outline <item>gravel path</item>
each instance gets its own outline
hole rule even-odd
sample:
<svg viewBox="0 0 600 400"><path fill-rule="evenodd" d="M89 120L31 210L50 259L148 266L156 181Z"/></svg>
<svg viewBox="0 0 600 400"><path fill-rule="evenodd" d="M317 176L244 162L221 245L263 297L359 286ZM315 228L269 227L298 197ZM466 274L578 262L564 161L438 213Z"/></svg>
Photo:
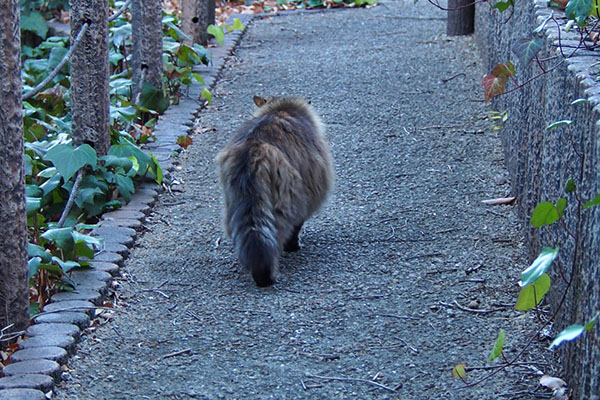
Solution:
<svg viewBox="0 0 600 400"><path fill-rule="evenodd" d="M214 91L214 103L200 114L192 147L181 155L181 168L173 175L182 182L171 195L162 193L143 234L127 261L117 295L124 312L115 313L113 320L84 336L56 399L465 399L530 398L518 393L535 388L536 376L522 371L497 375L488 382L468 390L450 376L453 364L485 365L499 328L507 329L507 355L514 354L534 320L512 310L520 270L527 264L518 222L511 206L486 206L480 201L509 194L500 143L486 117L486 107L470 100L483 97L479 82L483 75L472 38L446 38L444 14L424 2L393 1L374 8L281 16L253 21ZM221 220L221 198L213 158L239 124L251 114L253 95L301 95L310 100L326 124L337 176L335 191L325 208L305 225L299 253L284 255L278 284L274 288L257 289L248 273L236 265L230 241L224 237ZM471 312L465 307L495 312ZM483 373L473 372L471 381Z"/></svg>

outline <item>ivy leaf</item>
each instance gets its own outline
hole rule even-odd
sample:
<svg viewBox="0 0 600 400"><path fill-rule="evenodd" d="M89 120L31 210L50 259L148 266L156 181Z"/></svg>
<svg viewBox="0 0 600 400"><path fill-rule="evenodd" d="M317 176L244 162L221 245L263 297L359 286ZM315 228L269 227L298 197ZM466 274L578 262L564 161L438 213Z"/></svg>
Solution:
<svg viewBox="0 0 600 400"><path fill-rule="evenodd" d="M83 144L76 148L75 148L70 144L58 144L49 149L45 155L43 160L51 161L57 169L66 182L81 168L86 165L96 166L97 161L97 153L89 144Z"/></svg>
<svg viewBox="0 0 600 400"><path fill-rule="evenodd" d="M122 168L126 172L130 170L133 166L132 162L129 158L125 157L119 157L112 155L105 155L100 158L100 160L104 161L104 165L107 167L113 167Z"/></svg>
<svg viewBox="0 0 600 400"><path fill-rule="evenodd" d="M32 11L27 14L23 14L20 21L21 25L21 30L25 31L29 31L34 33L39 36L43 39L45 39L48 31L48 27L46 22L42 14L38 11Z"/></svg>
<svg viewBox="0 0 600 400"><path fill-rule="evenodd" d="M600 203L600 192L595 198L589 201L584 204L584 208L588 208L599 205Z"/></svg>
<svg viewBox="0 0 600 400"><path fill-rule="evenodd" d="M518 40L516 44L513 46L512 50L519 59L522 65L527 66L542 48L544 43L542 39L536 35L531 38L526 38Z"/></svg>
<svg viewBox="0 0 600 400"><path fill-rule="evenodd" d="M550 202L542 202L537 205L532 214L530 221L534 227L538 228L544 225L549 225L557 221L560 217L560 215L556 205Z"/></svg>
<svg viewBox="0 0 600 400"><path fill-rule="evenodd" d="M493 361L494 360L501 355L505 341L505 333L503 329L500 329L497 339L488 359L489 361Z"/></svg>
<svg viewBox="0 0 600 400"><path fill-rule="evenodd" d="M26 196L26 212L28 217L32 216L38 213L41 206L41 198L36 197L32 197Z"/></svg>
<svg viewBox="0 0 600 400"><path fill-rule="evenodd" d="M187 149L193 142L192 138L190 136L184 135L183 136L179 136L177 139L177 144L179 144L183 149Z"/></svg>
<svg viewBox="0 0 600 400"><path fill-rule="evenodd" d="M566 328L560 332L550 345L550 350L554 347L558 347L562 343L566 341L571 341L577 338L585 331L585 327L581 325L575 324Z"/></svg>
<svg viewBox="0 0 600 400"><path fill-rule="evenodd" d="M499 64L495 66L491 73L484 78L482 83L484 87L484 99L486 102L496 96L504 93L504 90L509 78L514 75L515 71L514 66L510 61L504 64Z"/></svg>
<svg viewBox="0 0 600 400"><path fill-rule="evenodd" d="M564 214L564 211L566 207L567 203L567 199L565 198L561 198L557 201L556 205L557 211L561 219Z"/></svg>
<svg viewBox="0 0 600 400"><path fill-rule="evenodd" d="M234 30L243 30L244 28L244 26L240 19L241 18L234 18L234 23L232 27L231 28L232 32Z"/></svg>
<svg viewBox="0 0 600 400"><path fill-rule="evenodd" d="M539 255L528 268L521 273L521 282L518 284L522 287L529 285L537 281L541 276L545 274L552 264L557 257L558 256L559 246L555 247L557 248L544 247Z"/></svg>
<svg viewBox="0 0 600 400"><path fill-rule="evenodd" d="M566 6L565 10L567 18L571 19L576 21L579 26L585 25L585 20L589 13L591 9L592 5L592 0L569 0Z"/></svg>
<svg viewBox="0 0 600 400"><path fill-rule="evenodd" d="M36 257L32 258L28 261L28 280L32 278L38 271L41 263L40 259Z"/></svg>
<svg viewBox="0 0 600 400"><path fill-rule="evenodd" d="M221 47L223 44L225 38L225 34L222 28L220 27L215 26L214 24L210 24L207 29L207 32L215 37Z"/></svg>
<svg viewBox="0 0 600 400"><path fill-rule="evenodd" d="M212 101L212 95L210 91L206 88L203 88L202 92L201 93L201 97L205 99L210 105Z"/></svg>
<svg viewBox="0 0 600 400"><path fill-rule="evenodd" d="M149 82L144 82L144 83L140 97L140 101L139 105L145 108L156 111L161 114L169 107L170 101L168 97L163 94L163 91L158 89Z"/></svg>
<svg viewBox="0 0 600 400"><path fill-rule="evenodd" d="M568 180L566 185L565 188L565 192L567 193L571 193L576 191L577 189L577 187L573 179L572 178Z"/></svg>
<svg viewBox="0 0 600 400"><path fill-rule="evenodd" d="M53 261L60 266L61 269L63 273L67 273L68 272L72 269L77 267L81 267L79 263L75 261L64 261L58 257L52 257Z"/></svg>
<svg viewBox="0 0 600 400"><path fill-rule="evenodd" d="M51 255L47 252L46 251L44 247L30 243L28 243L27 246L28 253L28 257L32 258L36 258L39 257L43 262L48 263L51 261Z"/></svg>
<svg viewBox="0 0 600 400"><path fill-rule="evenodd" d="M74 242L72 234L71 234L73 230L70 226L66 228L59 228L49 229L40 236L53 242L60 248L66 252L71 252L74 247Z"/></svg>
<svg viewBox="0 0 600 400"><path fill-rule="evenodd" d="M506 1L498 1L494 4L493 8L497 9L501 12L502 12L506 11L509 7L514 6L514 0L508 0Z"/></svg>
<svg viewBox="0 0 600 400"><path fill-rule="evenodd" d="M571 120L560 120L562 121L557 121L551 124L546 127L546 131L550 131L556 128L563 126L568 126L572 124L574 122Z"/></svg>
<svg viewBox="0 0 600 400"><path fill-rule="evenodd" d="M455 378L459 378L464 380L466 377L466 364L464 363L460 363L455 366L452 370L452 376Z"/></svg>
<svg viewBox="0 0 600 400"><path fill-rule="evenodd" d="M532 284L527 285L521 289L514 308L521 311L526 311L531 309L538 305L549 290L551 286L551 280L548 274L544 273Z"/></svg>

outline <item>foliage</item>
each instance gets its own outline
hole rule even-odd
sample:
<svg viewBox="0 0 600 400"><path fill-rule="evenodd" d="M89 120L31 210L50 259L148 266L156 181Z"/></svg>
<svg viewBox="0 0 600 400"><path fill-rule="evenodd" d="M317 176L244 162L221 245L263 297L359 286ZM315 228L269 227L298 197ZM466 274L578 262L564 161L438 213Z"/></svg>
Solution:
<svg viewBox="0 0 600 400"><path fill-rule="evenodd" d="M110 101L110 124L111 146L107 155L99 157L90 145L74 146L71 139L70 82L68 66L64 66L44 90L23 103L25 150L26 190L29 242L29 274L33 297L32 312L41 309L55 288L73 288L67 274L71 269L87 265L80 257L93 258L94 252L102 245L101 241L87 234L95 225L103 212L117 208L130 200L137 183L147 178L162 183L162 171L155 157L140 150L139 145L152 140L152 129L159 115L178 99L181 87L191 84L194 80L204 84L202 77L193 71L194 65L210 63L210 52L202 46L184 44L185 35L178 27L178 16L163 13L163 88L156 88L149 84L143 85L138 102L132 98L132 81L130 64L131 44L131 24L125 12L109 23ZM63 11L68 9L68 0L21 0L23 46L22 51L22 73L24 94L28 92L40 82L61 62L68 50L69 38L50 36L46 20L52 17L59 19ZM63 216L69 196L75 194L72 208ZM125 2L111 0L111 8L121 7ZM202 94L208 101L212 97L205 87ZM74 185L79 185L77 190L73 192Z"/></svg>

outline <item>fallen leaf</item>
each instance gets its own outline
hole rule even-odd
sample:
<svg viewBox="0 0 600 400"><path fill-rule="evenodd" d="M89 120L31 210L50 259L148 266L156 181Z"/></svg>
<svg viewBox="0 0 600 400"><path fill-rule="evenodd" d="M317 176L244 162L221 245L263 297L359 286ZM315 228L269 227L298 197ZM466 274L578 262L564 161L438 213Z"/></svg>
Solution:
<svg viewBox="0 0 600 400"><path fill-rule="evenodd" d="M466 369L465 371L466 364L464 363L460 363L455 366L452 370L452 376L455 378L459 378L464 380L466 377Z"/></svg>
<svg viewBox="0 0 600 400"><path fill-rule="evenodd" d="M516 201L516 197L505 197L503 198L499 198L484 200L482 202L489 205L501 205L512 204Z"/></svg>

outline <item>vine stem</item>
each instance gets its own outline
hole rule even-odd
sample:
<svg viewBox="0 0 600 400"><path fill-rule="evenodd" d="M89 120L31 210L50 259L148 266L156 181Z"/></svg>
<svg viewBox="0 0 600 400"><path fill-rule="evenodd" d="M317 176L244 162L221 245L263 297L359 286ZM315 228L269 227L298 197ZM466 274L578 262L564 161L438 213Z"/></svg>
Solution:
<svg viewBox="0 0 600 400"><path fill-rule="evenodd" d="M68 215L70 212L73 205L74 201L77 196L79 191L79 187L84 174L83 168L80 168L78 172L74 183L69 197L62 214L57 224L57 228L62 228Z"/></svg>
<svg viewBox="0 0 600 400"><path fill-rule="evenodd" d="M44 89L49 82L56 76L65 64L70 58L75 49L77 48L82 39L90 24L86 22L82 24L81 29L68 52L58 65L55 68L44 80L37 85L30 91L26 93L22 96L22 100L24 101L28 100L39 93L40 91Z"/></svg>

